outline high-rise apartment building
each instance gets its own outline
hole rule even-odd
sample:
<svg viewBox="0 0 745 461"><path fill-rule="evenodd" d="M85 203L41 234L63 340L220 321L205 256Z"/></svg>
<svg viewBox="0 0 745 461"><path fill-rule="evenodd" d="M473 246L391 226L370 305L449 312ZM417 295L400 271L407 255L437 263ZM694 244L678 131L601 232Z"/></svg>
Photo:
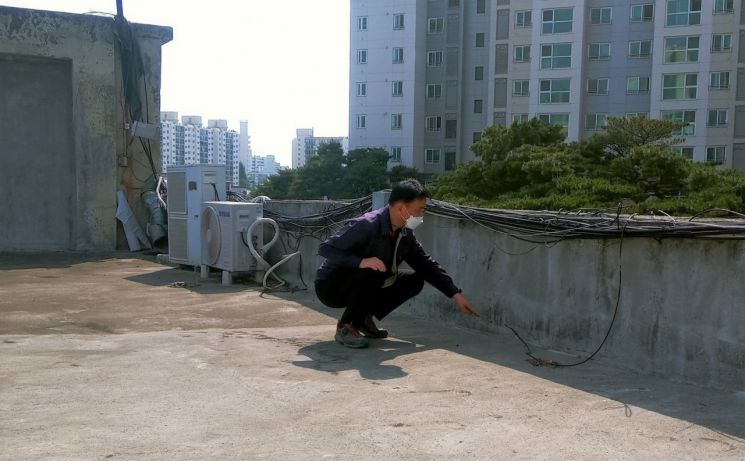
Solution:
<svg viewBox="0 0 745 461"><path fill-rule="evenodd" d="M240 137L238 132L228 129L227 120L208 120L208 127L203 127L201 116L183 116L179 124L178 112L161 112L161 139L164 173L169 165L178 165L203 163L208 164L222 164L226 166L226 177L235 185L239 185L239 167Z"/></svg>
<svg viewBox="0 0 745 461"><path fill-rule="evenodd" d="M305 165L310 158L317 153L318 148L325 143L338 142L342 147L344 153L348 153L348 138L344 137L318 137L314 136L314 131L311 127L310 129L296 129L296 136L292 142L292 168L297 168Z"/></svg>
<svg viewBox="0 0 745 461"><path fill-rule="evenodd" d="M687 157L745 170L745 13L740 2L729 0L638 0L626 1L598 0L351 0L349 148L382 147L391 153L391 163L415 167L424 173L438 173L475 158L470 147L488 124L504 125L534 117L565 127L569 141L588 137L604 128L608 116L645 116L685 121L687 125L679 132L686 140L676 148Z"/></svg>

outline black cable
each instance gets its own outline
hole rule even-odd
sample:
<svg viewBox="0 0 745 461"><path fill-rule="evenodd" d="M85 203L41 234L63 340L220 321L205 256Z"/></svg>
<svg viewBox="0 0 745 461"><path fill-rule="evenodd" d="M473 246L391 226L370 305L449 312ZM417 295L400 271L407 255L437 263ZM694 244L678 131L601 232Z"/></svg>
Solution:
<svg viewBox="0 0 745 461"><path fill-rule="evenodd" d="M526 349L526 354L530 358L530 362L536 366L547 365L553 367L572 367L584 364L596 356L605 344L611 332L618 314L622 291L622 267L623 269L622 261L624 234L624 229L622 229L619 244L619 261L618 280L617 297L612 318L605 335L603 339L596 349L588 356L584 359L574 363L566 364L535 356L527 343L518 333L514 328L507 324L504 326L512 331L517 338L522 342Z"/></svg>

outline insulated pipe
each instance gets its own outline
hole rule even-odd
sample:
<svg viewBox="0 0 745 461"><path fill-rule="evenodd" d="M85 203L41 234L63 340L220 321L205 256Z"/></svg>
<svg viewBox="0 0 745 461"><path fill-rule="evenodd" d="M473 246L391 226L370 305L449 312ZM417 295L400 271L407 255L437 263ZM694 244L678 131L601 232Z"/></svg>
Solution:
<svg viewBox="0 0 745 461"><path fill-rule="evenodd" d="M251 224L245 232L247 236L246 243L251 253L263 269L267 269L264 275L262 285L266 289L268 289L267 282L270 274L280 283L274 289L287 283L277 275L273 273L278 267L300 253L301 252L297 252L287 255L274 265L270 265L262 256L254 246L252 236L255 229L265 222L271 224L274 228L275 232L271 240L260 248L262 254L266 252L275 244L279 237L279 226L275 220L268 218L259 218Z"/></svg>

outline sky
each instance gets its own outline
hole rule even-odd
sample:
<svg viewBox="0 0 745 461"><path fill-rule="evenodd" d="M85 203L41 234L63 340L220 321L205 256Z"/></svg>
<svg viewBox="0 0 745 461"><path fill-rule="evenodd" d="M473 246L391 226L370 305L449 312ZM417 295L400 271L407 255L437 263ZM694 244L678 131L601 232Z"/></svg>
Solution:
<svg viewBox="0 0 745 461"><path fill-rule="evenodd" d="M173 41L163 46L161 102L161 111L178 111L181 115L200 115L205 119L227 119L230 128L239 130L239 120L248 120L253 155L275 154L282 165L291 165L291 144L297 128L314 128L316 136L348 136L349 0L123 0L124 16L132 22L171 26L173 30ZM116 13L116 0L0 0L0 5L80 13L93 11Z"/></svg>

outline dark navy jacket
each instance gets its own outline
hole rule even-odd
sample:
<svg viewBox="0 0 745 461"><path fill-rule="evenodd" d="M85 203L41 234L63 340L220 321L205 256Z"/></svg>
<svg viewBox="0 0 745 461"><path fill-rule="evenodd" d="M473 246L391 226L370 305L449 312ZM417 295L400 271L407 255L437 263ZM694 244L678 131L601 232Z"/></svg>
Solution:
<svg viewBox="0 0 745 461"><path fill-rule="evenodd" d="M358 268L362 258L377 257L384 263L390 276L395 244L399 233L393 234L389 208L385 207L347 221L341 229L322 243L319 248L319 253L325 260L317 271L317 280L326 280L333 279L334 272L342 268ZM460 291L454 284L451 278L441 266L426 253L410 229L405 228L398 231L403 233L397 253L397 265L405 261L425 280L447 296L451 297Z"/></svg>

